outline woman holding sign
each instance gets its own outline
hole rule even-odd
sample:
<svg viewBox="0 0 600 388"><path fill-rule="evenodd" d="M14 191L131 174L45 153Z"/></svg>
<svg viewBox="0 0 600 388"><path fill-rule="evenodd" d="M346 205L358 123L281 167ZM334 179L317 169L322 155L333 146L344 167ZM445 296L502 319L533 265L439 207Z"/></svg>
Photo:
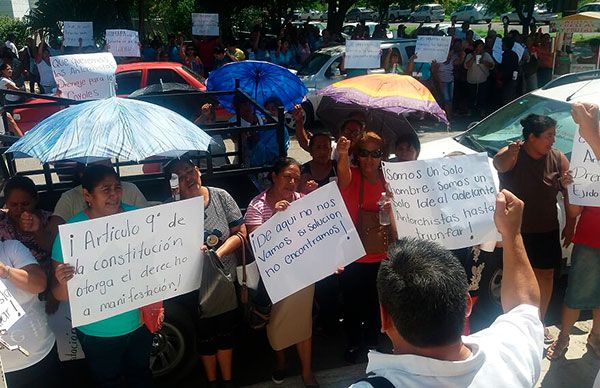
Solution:
<svg viewBox="0 0 600 388"><path fill-rule="evenodd" d="M2 347L0 351L0 357L8 386L12 388L26 388L38 386L43 381L43 387L57 387L57 381L59 363L55 346L55 336L49 328L43 302L39 300L38 295L46 289L47 280L46 275L28 249L20 242L13 240L0 241L0 279L3 285L1 303L3 311L0 321L0 327L4 328L5 324L14 318L18 319L1 337L11 345L18 345L29 353L29 357L18 350L11 351ZM14 316L21 314L15 311L14 301L19 304L26 314L18 318ZM14 300L7 298L3 291L5 287L13 296Z"/></svg>
<svg viewBox="0 0 600 388"><path fill-rule="evenodd" d="M237 296L233 283L222 283L215 281L215 271L208 268L210 261L205 258L199 297L199 309L197 325L198 348L210 387L217 386L217 364L221 372L223 387L232 387L232 364L235 327L238 323L237 306ZM204 201L204 239L206 248L211 249L224 266L225 272L234 275L237 262L236 251L240 248L241 242L236 233L246 236L246 227L240 210L231 195L222 189L203 186L200 169L189 160L178 159L167 165L165 172L169 178L173 172L179 178L179 192L182 200L202 196Z"/></svg>
<svg viewBox="0 0 600 388"><path fill-rule="evenodd" d="M516 141L502 148L494 158L493 164L499 173L500 189L507 189L523 200L525 204L521 229L525 247L539 285L541 294L540 316L543 323L552 293L554 270L559 264L562 257L561 241L557 209L557 194L563 191L565 204L569 206L565 188L569 181L569 163L565 155L559 150L552 148L556 135L556 121L548 116L531 114L521 120L524 141ZM546 328L545 333L545 343L551 343L553 339ZM573 229L571 225L567 225L563 231L563 238L571 239L565 232ZM568 223L575 221L568 218Z"/></svg>
<svg viewBox="0 0 600 388"><path fill-rule="evenodd" d="M272 308L270 321L267 327L267 335L272 348L276 351L276 369L272 376L273 381L279 385L283 382L285 375L285 349L295 344L302 366L302 378L306 387L318 386L312 371L311 360L312 336L312 310L314 291L314 284L303 289L274 304ZM244 219L250 233L263 224L277 212L285 211L292 202L299 199L304 195L297 191L301 176L301 169L298 162L290 158L282 158L277 161L270 176L272 183L271 187L258 195L250 202Z"/></svg>
<svg viewBox="0 0 600 388"><path fill-rule="evenodd" d="M379 220L380 200L386 192L385 182L381 169L381 162L387 159L387 149L383 140L377 133L368 131L362 134L354 145L344 137L340 138L337 144L337 149L339 157L337 167L339 187L347 208L361 238L367 254L345 268L341 276L341 284L344 302L344 323L348 345L344 355L345 359L352 363L356 362L363 344L370 348L377 345L380 330L379 305L376 287L376 279L380 263L385 259L388 239L391 235L390 220ZM349 154L353 156L355 168L351 163ZM364 333L361 327L364 322ZM389 203L382 206L388 207Z"/></svg>
<svg viewBox="0 0 600 388"><path fill-rule="evenodd" d="M151 372L149 368L153 337L149 330L142 324L141 309L136 309L77 328L77 335L85 353L87 362L93 379L98 386L103 387L121 386L121 381L126 380L130 387L150 387L154 386ZM85 171L81 180L84 198L88 207L66 222L73 223L112 215L136 209L132 206L122 204L122 187L118 176L112 168L104 165L91 165ZM54 242L52 250L53 265L55 269L55 281L52 288L53 295L59 300L64 301L69 299L67 283L75 274L75 269L72 265L64 263L59 235Z"/></svg>

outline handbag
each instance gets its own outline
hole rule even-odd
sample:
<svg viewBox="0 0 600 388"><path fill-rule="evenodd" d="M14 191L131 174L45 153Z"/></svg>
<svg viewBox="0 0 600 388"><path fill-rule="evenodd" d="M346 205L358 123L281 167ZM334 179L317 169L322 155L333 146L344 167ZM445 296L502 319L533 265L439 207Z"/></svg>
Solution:
<svg viewBox="0 0 600 388"><path fill-rule="evenodd" d="M142 321L149 331L154 334L160 330L162 326L164 318L164 312L163 301L159 301L142 307L141 308Z"/></svg>
<svg viewBox="0 0 600 388"><path fill-rule="evenodd" d="M212 317L236 309L238 305L236 291L233 276L224 265L222 261L217 255L215 251L211 249L206 253L203 267L202 278L199 297L199 316L202 318Z"/></svg>
<svg viewBox="0 0 600 388"><path fill-rule="evenodd" d="M367 254L373 254L384 253L387 251L389 238L389 225L380 225L379 218L379 212L368 211L363 208L364 181L361 174L361 178L359 194L359 206L357 231Z"/></svg>
<svg viewBox="0 0 600 388"><path fill-rule="evenodd" d="M264 328L269 322L271 313L272 305L271 301L267 293L262 279L259 280L256 291L248 286L248 274L247 269L248 265L255 261L245 237L239 232L235 235L240 239L241 245L241 281L238 279L240 285L239 290L239 300L242 307L244 319L249 326L256 330ZM252 260L247 260L249 256Z"/></svg>

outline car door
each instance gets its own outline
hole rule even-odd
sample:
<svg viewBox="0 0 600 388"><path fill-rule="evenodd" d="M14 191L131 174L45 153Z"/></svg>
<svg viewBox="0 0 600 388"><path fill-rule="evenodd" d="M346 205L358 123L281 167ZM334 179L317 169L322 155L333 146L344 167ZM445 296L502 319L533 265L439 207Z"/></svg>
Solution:
<svg viewBox="0 0 600 388"><path fill-rule="evenodd" d="M115 75L117 87L116 94L121 96L122 95L128 95L141 88L142 76L142 70L133 70L131 71L126 71L118 73Z"/></svg>
<svg viewBox="0 0 600 388"><path fill-rule="evenodd" d="M165 83L180 83L187 84L186 80L173 70L171 69L149 69L147 77L147 86L154 84Z"/></svg>

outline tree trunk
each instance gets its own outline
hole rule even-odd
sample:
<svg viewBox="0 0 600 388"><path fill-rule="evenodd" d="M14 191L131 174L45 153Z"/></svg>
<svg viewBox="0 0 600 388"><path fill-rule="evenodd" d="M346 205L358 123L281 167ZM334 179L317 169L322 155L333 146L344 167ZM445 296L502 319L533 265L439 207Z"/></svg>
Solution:
<svg viewBox="0 0 600 388"><path fill-rule="evenodd" d="M328 30L332 33L337 33L341 32L345 18L346 14L350 8L355 2L355 0L328 0L328 19L327 26Z"/></svg>
<svg viewBox="0 0 600 388"><path fill-rule="evenodd" d="M138 0L138 34L140 41L144 41L145 39L145 0Z"/></svg>

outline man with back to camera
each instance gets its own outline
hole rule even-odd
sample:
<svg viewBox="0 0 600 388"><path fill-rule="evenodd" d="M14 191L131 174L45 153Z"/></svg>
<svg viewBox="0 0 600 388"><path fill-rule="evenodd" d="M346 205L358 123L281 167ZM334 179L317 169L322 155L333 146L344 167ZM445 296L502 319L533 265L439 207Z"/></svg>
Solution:
<svg viewBox="0 0 600 388"><path fill-rule="evenodd" d="M370 376L355 383L350 388L389 387L532 387L539 377L543 350L543 326L539 318L540 292L519 233L524 203L506 189L497 195L494 219L503 241L503 271L501 298L504 313L490 327L470 336L462 336L466 316L470 315L471 303L467 293L468 286L464 269L455 257L435 242L404 238L389 249L388 259L382 262L377 281L380 303L382 330L390 339L393 345L393 354L384 354L374 351L370 351L367 372Z"/></svg>

